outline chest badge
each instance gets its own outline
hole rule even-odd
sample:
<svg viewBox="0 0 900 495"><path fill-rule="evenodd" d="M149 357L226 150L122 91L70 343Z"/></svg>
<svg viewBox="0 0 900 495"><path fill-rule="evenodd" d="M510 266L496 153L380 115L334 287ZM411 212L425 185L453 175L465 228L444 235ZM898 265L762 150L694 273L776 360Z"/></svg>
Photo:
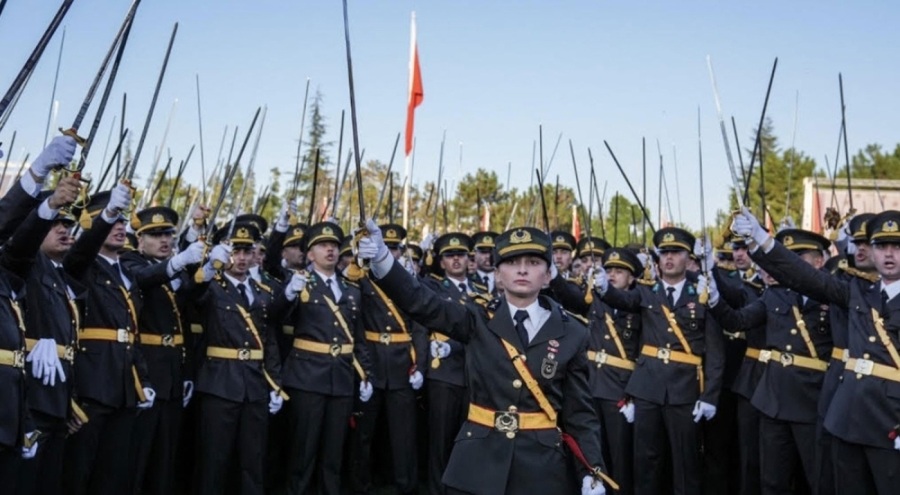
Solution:
<svg viewBox="0 0 900 495"><path fill-rule="evenodd" d="M543 359L541 365L541 376L546 379L550 379L554 378L558 367L558 362L548 356L548 357Z"/></svg>

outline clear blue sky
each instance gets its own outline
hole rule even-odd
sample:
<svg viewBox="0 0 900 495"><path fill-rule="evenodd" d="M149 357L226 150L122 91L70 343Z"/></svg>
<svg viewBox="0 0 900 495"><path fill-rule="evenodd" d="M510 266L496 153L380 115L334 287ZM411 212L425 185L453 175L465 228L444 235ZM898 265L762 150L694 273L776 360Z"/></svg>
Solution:
<svg viewBox="0 0 900 495"><path fill-rule="evenodd" d="M441 133L447 131L445 162L451 182L459 177L459 142L463 142L462 173L482 167L496 171L504 183L508 161L513 165L511 187L528 187L533 143L543 123L546 160L560 131L564 139L549 176L575 186L566 140L573 139L583 178L587 176L587 146L592 148L601 181L608 181L610 191L628 192L602 144L607 139L634 181L640 183L641 137L648 139L650 205L655 211L657 179L656 139L661 143L676 217L673 145L676 149L683 222L699 227L696 114L701 107L707 213L725 205L729 178L706 66L706 54L712 55L726 118L734 114L745 148L761 109L772 61L780 57L769 110L782 146L790 146L795 96L799 90L799 120L795 145L823 164L826 153L833 161L840 120L837 73L843 71L851 151L876 141L891 150L900 139L900 99L896 95L900 57L894 35L900 7L887 1L825 2L801 1L713 2L507 1L349 1L360 138L368 157L388 161L395 134L404 128L407 91L410 11L417 12L425 100L417 113L416 184L436 177ZM224 125L247 127L257 105L269 105L257 163L258 173L277 165L288 174L292 171L306 77L322 92L331 138L336 141L341 109L349 109L340 1L145 0L139 9L113 96L88 168L97 170L113 116L119 115L122 91L128 92L127 125L139 134L173 22L180 22L178 36L138 172L147 175L174 99L179 101L167 144L178 161L198 139L194 76L201 76L206 167L212 168ZM61 101L59 125L67 128L130 2L125 0L76 0L64 24L67 34L57 99ZM14 129L19 132L12 160L38 152L42 142L61 30L53 40L0 139L7 144ZM4 46L3 92L16 73L61 2L11 0L0 18L0 46ZM189 177L199 179L199 155L195 155Z"/></svg>

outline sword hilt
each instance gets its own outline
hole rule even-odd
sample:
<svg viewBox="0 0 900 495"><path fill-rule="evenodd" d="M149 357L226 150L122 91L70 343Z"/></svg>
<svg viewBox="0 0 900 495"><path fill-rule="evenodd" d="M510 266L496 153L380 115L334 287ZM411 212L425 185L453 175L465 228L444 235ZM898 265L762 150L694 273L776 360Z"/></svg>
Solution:
<svg viewBox="0 0 900 495"><path fill-rule="evenodd" d="M79 135L77 129L73 127L68 129L59 128L59 130L63 135L71 137L75 140L78 145L83 147L87 145L87 140Z"/></svg>
<svg viewBox="0 0 900 495"><path fill-rule="evenodd" d="M357 281L365 276L365 271L368 270L368 263L364 260L358 258L347 267L347 277L352 281ZM358 246L359 242L364 236L368 236L369 232L365 227L362 221L360 221L360 227L356 232L350 242L351 249L354 251L358 251Z"/></svg>
<svg viewBox="0 0 900 495"><path fill-rule="evenodd" d="M194 274L194 282L199 284L204 282L204 278L203 263L197 268ZM201 259L206 259L209 251L209 244L205 243L207 239L205 235L198 236L198 241L204 242L204 250Z"/></svg>

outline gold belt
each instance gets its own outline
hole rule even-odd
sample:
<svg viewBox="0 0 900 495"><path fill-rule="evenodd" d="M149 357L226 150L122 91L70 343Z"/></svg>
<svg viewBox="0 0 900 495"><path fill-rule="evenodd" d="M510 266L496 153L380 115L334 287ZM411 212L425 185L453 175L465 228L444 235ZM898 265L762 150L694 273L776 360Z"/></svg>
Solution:
<svg viewBox="0 0 900 495"><path fill-rule="evenodd" d="M745 352L745 357L754 360L755 360L759 361L761 349L751 348L748 347Z"/></svg>
<svg viewBox="0 0 900 495"><path fill-rule="evenodd" d="M142 333L140 338L143 345L169 347L182 346L184 343L184 337L180 334L162 334L164 335L148 334Z"/></svg>
<svg viewBox="0 0 900 495"><path fill-rule="evenodd" d="M70 363L74 361L75 352L75 348L72 346L65 346L56 344L57 356L61 359L63 359L70 362ZM37 343L39 341L36 339L25 338L26 346L26 350L31 351Z"/></svg>
<svg viewBox="0 0 900 495"><path fill-rule="evenodd" d="M857 379L862 378L863 375L868 376L873 376L896 382L900 382L900 369L874 362L866 359L849 358L845 364L845 370L852 371L857 374Z"/></svg>
<svg viewBox="0 0 900 495"><path fill-rule="evenodd" d="M79 333L79 340L93 340L108 341L132 344L135 338L134 334L125 329L91 328L84 328L82 332Z"/></svg>
<svg viewBox="0 0 900 495"><path fill-rule="evenodd" d="M207 348L207 357L245 361L258 361L263 360L264 355L262 350L258 349L250 349L244 348L236 349L211 346Z"/></svg>
<svg viewBox="0 0 900 495"><path fill-rule="evenodd" d="M2 349L0 352L0 365L4 366L8 366L16 368L24 368L25 364L25 352L18 350L14 350L16 351Z"/></svg>
<svg viewBox="0 0 900 495"><path fill-rule="evenodd" d="M702 365L702 360L700 356L695 355L680 351L673 350L665 348L660 348L648 345L644 345L641 351L642 355L662 360L667 364L670 361L697 366Z"/></svg>
<svg viewBox="0 0 900 495"><path fill-rule="evenodd" d="M826 371L828 363L814 358L789 353L785 353L775 350L761 350L758 359L762 363L777 362L785 367L792 366L823 372Z"/></svg>
<svg viewBox="0 0 900 495"><path fill-rule="evenodd" d="M510 406L507 411L495 411L470 403L469 405L468 420L473 423L492 428L505 434L510 439L514 438L517 431L522 430L536 430L556 428L556 422L552 420L543 412L519 412L515 406Z"/></svg>
<svg viewBox="0 0 900 495"><path fill-rule="evenodd" d="M835 360L841 361L845 363L849 360L849 353L847 349L845 349L834 347L831 354L831 358Z"/></svg>
<svg viewBox="0 0 900 495"><path fill-rule="evenodd" d="M307 351L320 354L329 354L335 357L342 355L353 354L353 344L331 344L316 342L298 338L294 338L293 345L295 349Z"/></svg>
<svg viewBox="0 0 900 495"><path fill-rule="evenodd" d="M588 359L596 364L598 368L602 367L603 365L607 365L626 370L633 371L635 368L635 363L632 361L620 358L607 353L604 349L599 352L588 350L587 355Z"/></svg>
<svg viewBox="0 0 900 495"><path fill-rule="evenodd" d="M386 345L402 343L408 343L413 340L409 334L398 332L380 332L382 333L367 330L365 333L366 340L379 343Z"/></svg>

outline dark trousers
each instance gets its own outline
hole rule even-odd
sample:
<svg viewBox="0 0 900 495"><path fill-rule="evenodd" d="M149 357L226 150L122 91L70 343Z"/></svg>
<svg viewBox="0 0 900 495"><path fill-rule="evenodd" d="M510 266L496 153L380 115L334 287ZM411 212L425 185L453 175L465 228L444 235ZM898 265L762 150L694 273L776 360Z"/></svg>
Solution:
<svg viewBox="0 0 900 495"><path fill-rule="evenodd" d="M834 437L825 429L823 424L824 418L819 418L816 427L816 457L815 461L816 465L815 484L814 486L816 495L835 495L835 474L834 470L832 442Z"/></svg>
<svg viewBox="0 0 900 495"><path fill-rule="evenodd" d="M131 454L133 458L134 480L134 494L171 494L175 490L176 454L180 436L183 408L183 402L180 398L173 400L157 400L151 409L140 411L135 420L135 429L133 434Z"/></svg>
<svg viewBox="0 0 900 495"><path fill-rule="evenodd" d="M80 495L84 494L99 495L103 494L120 495L128 492L132 484L132 470L128 453L130 449L136 409L132 408L112 408L86 399L81 405L89 420L80 430L66 440L63 471L63 484L65 493L71 495Z"/></svg>
<svg viewBox="0 0 900 495"><path fill-rule="evenodd" d="M737 395L728 389L722 389L717 407L716 415L710 420L701 422L703 437L704 489L706 494L715 495L729 493L737 493L739 489L738 472L739 474L737 412Z"/></svg>
<svg viewBox="0 0 900 495"><path fill-rule="evenodd" d="M620 489L617 493L621 495L630 495L634 493L634 432L633 425L628 423L624 416L619 411L619 407L616 401L605 400L594 398L594 405L601 423L601 439L604 459L608 470L611 476L619 485Z"/></svg>
<svg viewBox="0 0 900 495"><path fill-rule="evenodd" d="M336 397L292 389L287 391L291 399L287 404L289 408L289 454L287 460L287 468L289 483L287 493L294 495L315 494L339 495L341 490L341 466L344 442L349 428L349 421L353 406L353 397Z"/></svg>
<svg viewBox="0 0 900 495"><path fill-rule="evenodd" d="M428 380L428 434L429 438L428 453L428 494L433 495L442 495L446 492L441 479L450 457L456 436L466 418L468 407L468 397L466 388L435 380Z"/></svg>
<svg viewBox="0 0 900 495"><path fill-rule="evenodd" d="M794 423L777 420L763 415L760 424L761 475L763 495L788 495L800 492L805 483L808 487L814 478L815 445L815 424ZM797 478L804 475L806 481Z"/></svg>
<svg viewBox="0 0 900 495"><path fill-rule="evenodd" d="M21 458L21 449L17 447L11 447L0 444L0 478L3 488L4 494L6 492L15 494L17 491L17 472L23 460Z"/></svg>
<svg viewBox="0 0 900 495"><path fill-rule="evenodd" d="M846 442L836 437L832 437L834 467L836 475L835 482L836 494L841 495L892 495L897 493L900 485L900 451L870 447Z"/></svg>
<svg viewBox="0 0 900 495"><path fill-rule="evenodd" d="M761 413L751 404L749 399L737 396L737 417L738 443L740 470L740 486L739 491L740 495L759 495L761 491L761 465L760 442L759 438Z"/></svg>
<svg viewBox="0 0 900 495"><path fill-rule="evenodd" d="M416 403L415 394L411 387L397 390L385 390L375 389L371 399L362 405L362 409L353 435L350 459L352 486L354 491L366 493L371 489L371 456L373 440L376 428L387 426L393 470L394 482L402 494L415 492L417 481L416 431Z"/></svg>
<svg viewBox="0 0 900 495"><path fill-rule="evenodd" d="M219 495L225 492L228 470L232 456L237 456L237 484L240 495L260 495L264 494L263 483L263 454L265 449L268 413L266 401L248 402L236 402L205 394L200 394L200 433L198 449L199 457L198 473L195 478L198 485L197 493L201 495Z"/></svg>
<svg viewBox="0 0 900 495"><path fill-rule="evenodd" d="M634 446L635 450L635 465L639 472L635 479L635 494L640 495L654 495L671 492L677 495L696 495L702 493L702 469L699 425L694 423L692 414L693 404L683 405L660 405L635 398ZM666 472L672 472L672 483L669 487L664 481ZM671 461L671 470L663 464L668 454Z"/></svg>
<svg viewBox="0 0 900 495"><path fill-rule="evenodd" d="M30 460L23 460L17 474L19 480L18 489L19 495L60 495L62 491L62 472L67 431L66 420L41 413L37 411L31 411L32 418L35 424L36 429L43 433L39 441L36 456Z"/></svg>

